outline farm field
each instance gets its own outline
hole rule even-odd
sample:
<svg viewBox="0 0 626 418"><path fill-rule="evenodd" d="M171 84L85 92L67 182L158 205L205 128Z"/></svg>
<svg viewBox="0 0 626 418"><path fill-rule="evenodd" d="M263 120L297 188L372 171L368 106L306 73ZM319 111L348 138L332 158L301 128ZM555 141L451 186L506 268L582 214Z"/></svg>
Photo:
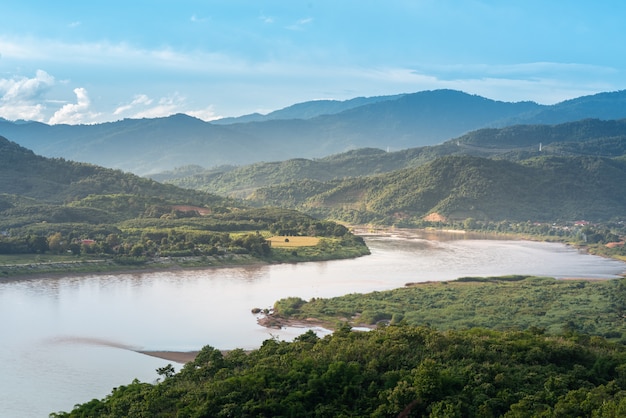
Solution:
<svg viewBox="0 0 626 418"><path fill-rule="evenodd" d="M319 237L303 236L274 236L268 239L271 243L272 247L276 247L280 248L283 247L287 248L294 247L308 247L317 245L320 241Z"/></svg>

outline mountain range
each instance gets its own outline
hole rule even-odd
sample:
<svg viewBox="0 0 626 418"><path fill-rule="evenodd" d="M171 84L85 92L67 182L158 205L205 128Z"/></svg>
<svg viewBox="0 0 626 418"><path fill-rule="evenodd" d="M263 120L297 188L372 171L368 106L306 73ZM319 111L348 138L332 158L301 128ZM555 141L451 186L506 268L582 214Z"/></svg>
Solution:
<svg viewBox="0 0 626 418"><path fill-rule="evenodd" d="M392 153L374 149L363 149L328 157L318 161L300 159L270 164L257 164L224 172L237 174L229 183L250 187L246 194L248 204L295 209L318 217L337 219L352 223L414 224L433 215L445 219L478 219L496 221L564 221L577 219L612 220L626 218L626 194L622 191L626 180L626 120L612 121L585 120L556 126L532 125L479 130L437 146L418 148ZM163 206L164 199L198 205L222 205L227 201L215 195L159 183L133 174L84 163L42 157L0 136L0 210L13 227L22 223L43 222L115 222L120 217L139 216L149 208ZM316 180L316 173L334 174L337 178ZM541 150L535 145L538 138L546 142ZM229 184L224 177L216 182L227 188ZM265 186L245 182L266 182Z"/></svg>
<svg viewBox="0 0 626 418"><path fill-rule="evenodd" d="M189 166L151 176L155 180L174 184L183 187L242 198L246 198L259 188L304 180L327 181L385 173L406 168L416 167L445 156L460 155L505 159L516 161L539 156L590 156L617 157L626 154L626 119L612 120L585 119L556 125L518 125L502 128L488 128L477 130L437 145L412 148L393 152L372 148L364 148L317 159L293 159L277 162L261 163L239 166L223 166L205 170L197 166Z"/></svg>
<svg viewBox="0 0 626 418"><path fill-rule="evenodd" d="M42 156L64 158L132 172L141 175L153 174L189 165L212 167L223 165L241 165L264 161L278 161L296 158L319 158L361 148L374 148L393 151L439 144L480 128L495 128L520 124L555 124L589 118L606 120L626 118L626 91L610 92L577 98L548 106L530 102L503 102L452 90L436 90L408 94L355 99L343 102L317 101L302 103L265 115L252 115L209 123L183 114L151 119L131 119L92 125L49 125L38 122L0 120L0 134Z"/></svg>

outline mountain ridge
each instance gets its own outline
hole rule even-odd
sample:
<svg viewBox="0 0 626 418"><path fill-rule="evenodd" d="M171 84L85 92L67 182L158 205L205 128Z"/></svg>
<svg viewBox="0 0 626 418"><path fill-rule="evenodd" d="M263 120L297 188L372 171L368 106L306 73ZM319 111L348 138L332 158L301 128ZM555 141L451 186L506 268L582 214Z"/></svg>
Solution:
<svg viewBox="0 0 626 418"><path fill-rule="evenodd" d="M622 91L582 97L551 106L541 105L531 102L502 102L454 90L434 90L395 96L382 96L375 100L331 114L319 114L321 110L311 113L316 116L306 119L277 119L253 122L224 124L210 123L182 114L152 119L129 119L92 125L47 125L39 122L23 123L0 121L0 134L43 156L64 158L132 172L142 175L152 174L188 165L211 167L222 165L239 165L265 161L277 161L295 158L319 158L359 148L376 148L394 150L438 144L477 129L488 127L499 127L522 123L558 123L567 119L571 121L591 117L606 119L626 118L626 92Z"/></svg>
<svg viewBox="0 0 626 418"><path fill-rule="evenodd" d="M293 159L282 161L202 170L197 167L187 173L181 171L150 176L159 181L171 182L182 187L197 189L219 194L245 198L255 189L303 179L322 181L377 174L420 165L446 155L468 155L515 160L548 154L577 156L588 155L611 157L623 155L626 151L626 119L603 121L595 119L586 120L555 125L518 125L501 128L484 128L447 141L439 145L420 147L391 152L373 148L363 148L317 159Z"/></svg>
<svg viewBox="0 0 626 418"><path fill-rule="evenodd" d="M464 155L450 155L437 158L423 165L372 176L320 182L305 180L257 189L250 197L250 201L265 205L281 205L319 216L331 217L353 223L379 223L387 225L416 225L431 213L452 220L472 218L488 221L520 221L561 222L579 219L604 220L626 217L626 198L622 185L626 183L626 160L584 156L578 157L540 156L519 162Z"/></svg>

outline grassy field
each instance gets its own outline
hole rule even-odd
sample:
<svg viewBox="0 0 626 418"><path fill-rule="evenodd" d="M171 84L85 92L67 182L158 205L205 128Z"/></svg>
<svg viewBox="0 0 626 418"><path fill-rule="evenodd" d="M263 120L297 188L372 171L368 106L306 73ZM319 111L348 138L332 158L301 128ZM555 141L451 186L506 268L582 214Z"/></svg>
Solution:
<svg viewBox="0 0 626 418"><path fill-rule="evenodd" d="M287 248L304 247L308 247L317 245L320 241L320 239L316 237L306 236L274 236L269 239L273 248Z"/></svg>

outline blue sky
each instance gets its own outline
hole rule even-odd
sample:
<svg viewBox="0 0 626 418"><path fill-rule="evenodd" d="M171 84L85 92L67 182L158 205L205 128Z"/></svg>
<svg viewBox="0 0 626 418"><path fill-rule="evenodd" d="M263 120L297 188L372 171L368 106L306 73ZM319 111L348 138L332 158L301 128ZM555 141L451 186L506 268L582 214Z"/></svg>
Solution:
<svg viewBox="0 0 626 418"><path fill-rule="evenodd" d="M626 30L626 2L563 0L388 0L248 1L176 0L38 1L22 0L3 3L0 13L0 116L9 120L26 119L52 123L91 123L185 113L207 120L256 112L265 113L299 102L318 99L344 100L361 96L374 96L448 88L505 101L531 100L545 105L593 93L626 89Z"/></svg>

